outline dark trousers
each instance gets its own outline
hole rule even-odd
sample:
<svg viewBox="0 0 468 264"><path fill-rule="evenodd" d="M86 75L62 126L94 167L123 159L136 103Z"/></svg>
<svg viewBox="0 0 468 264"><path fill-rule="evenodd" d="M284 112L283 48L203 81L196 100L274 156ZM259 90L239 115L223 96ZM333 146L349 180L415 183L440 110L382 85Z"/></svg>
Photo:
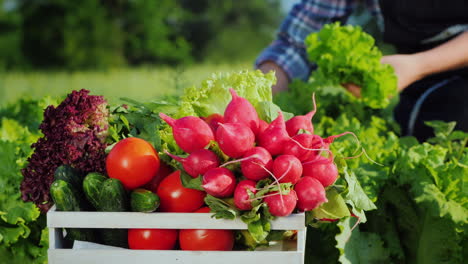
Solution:
<svg viewBox="0 0 468 264"><path fill-rule="evenodd" d="M414 136L420 141L424 141L434 136L433 129L425 125L423 121L439 120L447 122L454 121L458 122L455 129L468 132L468 76L463 71L460 75L458 71L431 76L414 83L405 89L400 95L400 101L395 109L394 114L396 120L401 126L403 136Z"/></svg>

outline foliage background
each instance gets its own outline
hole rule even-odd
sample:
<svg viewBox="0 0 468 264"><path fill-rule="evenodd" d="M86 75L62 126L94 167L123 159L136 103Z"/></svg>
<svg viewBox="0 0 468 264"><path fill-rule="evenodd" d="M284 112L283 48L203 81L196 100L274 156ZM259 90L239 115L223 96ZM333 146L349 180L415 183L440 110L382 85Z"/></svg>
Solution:
<svg viewBox="0 0 468 264"><path fill-rule="evenodd" d="M186 0L158 0L154 1L136 0L112 0L108 1L88 0L77 1L57 0L0 0L0 69L65 69L69 70L84 69L102 69L119 66L156 65L177 65L208 61L241 61L252 58L269 42L281 18L280 0L240 0L213 1L203 0L194 1ZM247 39L250 45L244 45Z"/></svg>

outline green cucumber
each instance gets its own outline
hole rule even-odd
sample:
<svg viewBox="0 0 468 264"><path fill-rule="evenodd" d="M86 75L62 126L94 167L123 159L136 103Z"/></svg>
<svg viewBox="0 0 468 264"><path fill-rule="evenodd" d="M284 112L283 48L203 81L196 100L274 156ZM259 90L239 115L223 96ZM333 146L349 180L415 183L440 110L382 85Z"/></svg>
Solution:
<svg viewBox="0 0 468 264"><path fill-rule="evenodd" d="M120 180L111 178L110 178L103 182L101 190L98 197L100 205L100 210L107 212L121 212L128 211L129 207L127 193L122 184Z"/></svg>
<svg viewBox="0 0 468 264"><path fill-rule="evenodd" d="M76 191L71 184L63 180L55 180L52 184L50 188L50 193L52 198L56 205L57 211L82 211L83 207L83 203L78 196ZM88 229L66 228L67 234L66 239L96 242L96 238L94 233L92 229Z"/></svg>
<svg viewBox="0 0 468 264"><path fill-rule="evenodd" d="M128 200L127 193L119 179L114 179L110 178L103 182L101 190L98 197L100 211L111 212L117 212L128 211ZM126 229L102 229L100 233L102 241L107 245L128 248L128 234Z"/></svg>
<svg viewBox="0 0 468 264"><path fill-rule="evenodd" d="M119 229L115 228L117 229L100 229L99 232L101 240L104 245L114 246L117 247L128 248L128 230L126 229Z"/></svg>
<svg viewBox="0 0 468 264"><path fill-rule="evenodd" d="M99 173L93 172L94 173L90 173L84 178L83 183L83 188L84 194L86 198L96 210L101 211L100 200L100 193L102 189L102 187L104 183L108 178L105 176Z"/></svg>
<svg viewBox="0 0 468 264"><path fill-rule="evenodd" d="M77 170L68 165L62 165L58 167L57 168L54 173L54 180L63 180L68 183L72 185L78 192L82 189L82 185L83 177L81 173Z"/></svg>
<svg viewBox="0 0 468 264"><path fill-rule="evenodd" d="M130 198L130 203L132 211L139 212L143 212L147 213L155 211L159 206L160 202L159 196L158 196L154 193L148 190L139 188L141 189L136 189L132 191Z"/></svg>

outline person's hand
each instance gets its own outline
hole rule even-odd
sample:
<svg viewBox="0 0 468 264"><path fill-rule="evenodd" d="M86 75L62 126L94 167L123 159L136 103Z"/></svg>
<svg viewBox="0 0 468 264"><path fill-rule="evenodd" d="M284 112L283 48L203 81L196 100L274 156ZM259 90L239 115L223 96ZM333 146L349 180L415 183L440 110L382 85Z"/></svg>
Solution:
<svg viewBox="0 0 468 264"><path fill-rule="evenodd" d="M272 91L274 94L278 92L287 90L289 81L288 77L286 73L280 66L275 63L271 61L265 61L265 62L260 65L259 65L258 69L260 69L263 73L267 73L271 71L274 71L276 76L277 82L272 88Z"/></svg>
<svg viewBox="0 0 468 264"><path fill-rule="evenodd" d="M361 87L353 83L345 83L341 85L349 92L356 97L359 98L361 97Z"/></svg>
<svg viewBox="0 0 468 264"><path fill-rule="evenodd" d="M421 79L423 76L422 70L419 62L416 56L410 55L397 54L395 55L383 56L380 63L391 65L394 69L398 82L398 91L402 91L411 84Z"/></svg>
<svg viewBox="0 0 468 264"><path fill-rule="evenodd" d="M397 54L393 55L383 56L381 60L381 64L387 64L391 65L394 69L398 81L397 86L398 91L400 92L413 83L417 81L423 77L423 72L420 64L416 57L417 56L409 55ZM346 83L341 85L352 94L357 97L361 97L361 87L355 84L351 83Z"/></svg>

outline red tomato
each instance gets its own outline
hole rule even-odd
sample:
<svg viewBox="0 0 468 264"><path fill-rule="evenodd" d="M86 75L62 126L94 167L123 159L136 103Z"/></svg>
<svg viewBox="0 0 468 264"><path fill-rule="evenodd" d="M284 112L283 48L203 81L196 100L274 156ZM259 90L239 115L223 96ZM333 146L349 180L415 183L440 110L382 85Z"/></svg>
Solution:
<svg viewBox="0 0 468 264"><path fill-rule="evenodd" d="M189 229L185 230L179 230L179 243L182 250L214 251L229 251L233 249L234 243L234 234L232 230L201 229ZM210 213L210 207L204 207L194 212L197 213Z"/></svg>
<svg viewBox="0 0 468 264"><path fill-rule="evenodd" d="M160 211L165 212L192 212L200 208L204 203L204 198L206 193L202 191L191 189L183 187L180 178L180 171L175 171L162 180L158 187L156 192L160 199Z"/></svg>
<svg viewBox="0 0 468 264"><path fill-rule="evenodd" d="M128 243L130 249L158 250L170 250L174 248L177 240L177 230L171 229L128 229Z"/></svg>
<svg viewBox="0 0 468 264"><path fill-rule="evenodd" d="M195 211L194 213L210 213L211 211L211 209L210 208L206 206L207 207L203 207Z"/></svg>
<svg viewBox="0 0 468 264"><path fill-rule="evenodd" d="M127 190L131 190L141 186L147 183L157 174L160 165L160 161L157 153L150 143L142 139L131 137L119 141L111 150L106 159L106 170L109 177L112 178L119 179Z"/></svg>
<svg viewBox="0 0 468 264"><path fill-rule="evenodd" d="M173 170L170 166L163 162L160 162L160 167L157 173L144 187L145 189L157 191L157 188L162 180L173 172Z"/></svg>

